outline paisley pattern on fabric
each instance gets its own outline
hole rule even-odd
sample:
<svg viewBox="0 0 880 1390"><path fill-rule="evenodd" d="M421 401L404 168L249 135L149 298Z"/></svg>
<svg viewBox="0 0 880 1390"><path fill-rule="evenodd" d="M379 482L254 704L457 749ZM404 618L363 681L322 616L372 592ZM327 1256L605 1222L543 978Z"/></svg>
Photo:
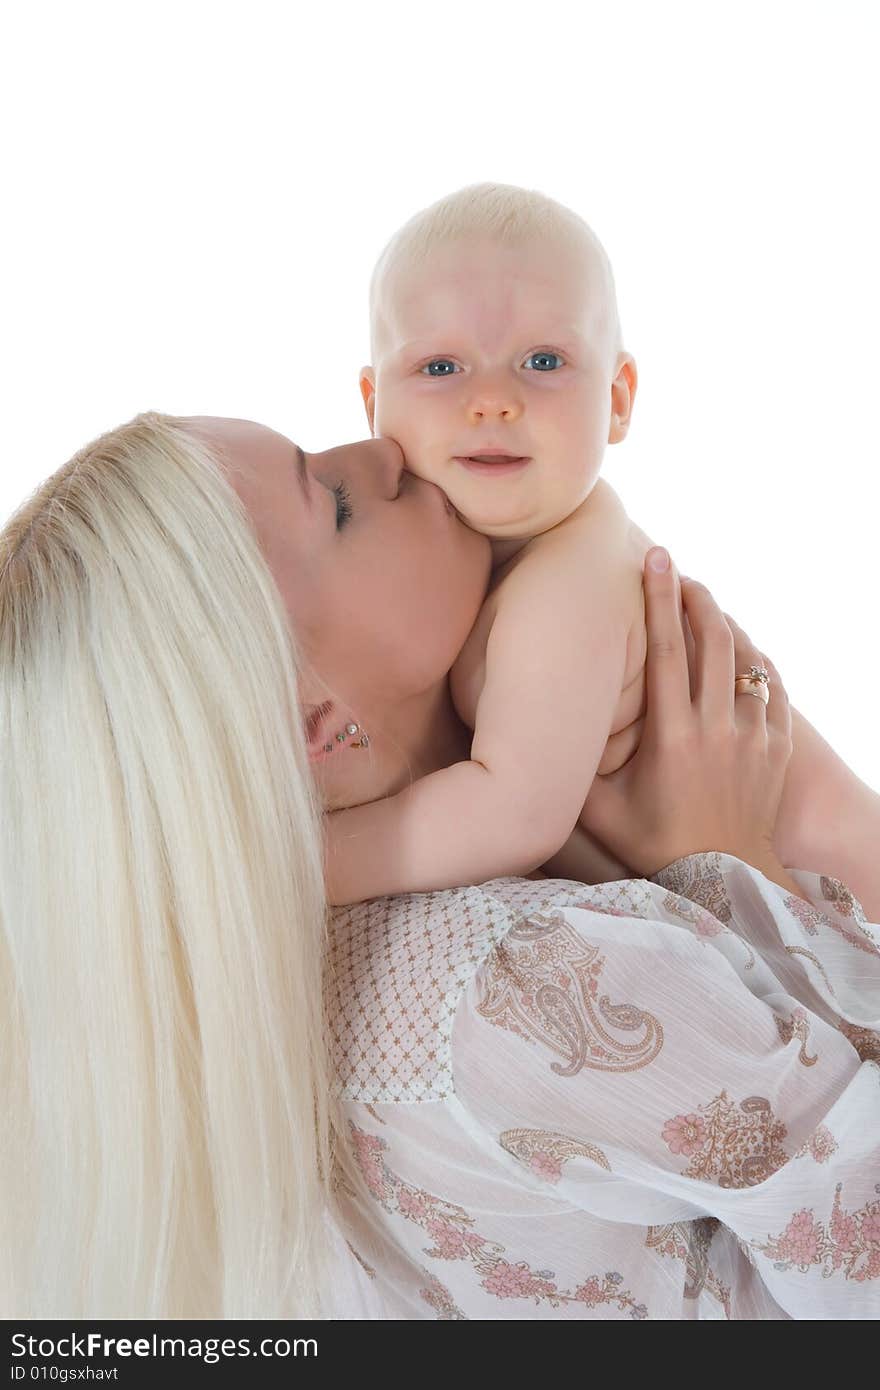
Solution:
<svg viewBox="0 0 880 1390"><path fill-rule="evenodd" d="M838 1025L839 1030L848 1040L854 1048L862 1061L872 1061L880 1064L880 1032L874 1030L853 1025L843 1019Z"/></svg>
<svg viewBox="0 0 880 1390"><path fill-rule="evenodd" d="M697 935L706 938L716 937L724 933L726 929L721 921L713 914L702 907L674 893L670 893L663 899L662 908L694 926Z"/></svg>
<svg viewBox="0 0 880 1390"><path fill-rule="evenodd" d="M759 1096L748 1097L737 1104L722 1091L694 1113L673 1116L663 1127L662 1137L672 1152L691 1159L684 1171L686 1176L717 1183L721 1188L745 1188L763 1182L787 1162L790 1156L780 1145L787 1133L786 1126L775 1118L769 1100Z"/></svg>
<svg viewBox="0 0 880 1390"><path fill-rule="evenodd" d="M518 920L487 964L477 1012L496 1026L542 1042L563 1059L550 1065L559 1076L573 1077L584 1068L612 1072L627 1072L643 1068L656 1058L663 1045L663 1028L656 1018L631 1004L613 1002L598 992L604 961L598 950L567 923L561 910L539 913ZM638 1034L631 1042L627 1035Z"/></svg>
<svg viewBox="0 0 880 1390"><path fill-rule="evenodd" d="M801 1008L794 1008L788 1020L776 1015L776 1025L783 1043L788 1044L792 1039L796 1038L800 1044L798 1059L804 1066L814 1066L818 1060L818 1055L807 1055L806 1045L809 1034L810 1026L805 1010Z"/></svg>
<svg viewBox="0 0 880 1390"><path fill-rule="evenodd" d="M721 923L726 926L730 924L733 912L721 869L721 855L714 851L678 860L655 875L657 882L670 891L701 906Z"/></svg>
<svg viewBox="0 0 880 1390"><path fill-rule="evenodd" d="M838 914L844 917L851 917L864 928L868 927L865 913L861 905L848 888L839 880L830 876L820 875L820 887L824 900L833 905ZM870 932L865 932L869 936L873 937Z"/></svg>
<svg viewBox="0 0 880 1390"><path fill-rule="evenodd" d="M746 971L754 968L756 958L748 943L739 937L712 912L672 890L662 901L662 909L673 917L681 919L692 926L697 937L706 940L725 935L737 941L745 953L746 960L742 967ZM717 901L717 885L713 879L709 888L710 900Z"/></svg>
<svg viewBox="0 0 880 1390"><path fill-rule="evenodd" d="M802 957L810 961L818 972L828 992L833 998L835 991L824 965L815 954L805 948L787 944L784 950L793 957Z"/></svg>
<svg viewBox="0 0 880 1390"><path fill-rule="evenodd" d="M685 1283L683 1294L685 1299L696 1300L705 1289L719 1301L729 1319L731 1290L712 1271L709 1264L709 1254L713 1239L721 1224L716 1218L700 1218L690 1222L679 1222L647 1228L646 1246L661 1255L677 1258L685 1263Z"/></svg>
<svg viewBox="0 0 880 1390"><path fill-rule="evenodd" d="M571 881L504 878L461 889L384 898L333 911L327 957L330 1043L356 1157L357 1191L340 1182L336 1204L343 1235L370 1265L349 1264L373 1301L351 1293L353 1315L432 1320L667 1320L871 1319L880 1317L877 1241L880 1217L880 954L864 948L879 931L839 881L792 868L806 911L791 913L795 894L731 855L695 854L652 877L587 886Z"/></svg>
<svg viewBox="0 0 880 1390"><path fill-rule="evenodd" d="M576 1140L566 1135L538 1129L512 1129L502 1132L499 1137L502 1146L539 1176L550 1182L556 1182L560 1180L565 1162L575 1157L584 1157L610 1172L611 1167L605 1154L596 1146Z"/></svg>

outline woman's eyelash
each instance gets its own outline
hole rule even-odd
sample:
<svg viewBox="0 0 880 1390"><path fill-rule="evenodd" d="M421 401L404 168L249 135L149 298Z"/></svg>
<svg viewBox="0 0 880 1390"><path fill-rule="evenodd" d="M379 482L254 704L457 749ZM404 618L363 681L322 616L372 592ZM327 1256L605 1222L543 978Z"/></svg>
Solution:
<svg viewBox="0 0 880 1390"><path fill-rule="evenodd" d="M337 529L341 529L352 518L352 509L350 503L350 494L345 484L341 482L332 489L337 499Z"/></svg>

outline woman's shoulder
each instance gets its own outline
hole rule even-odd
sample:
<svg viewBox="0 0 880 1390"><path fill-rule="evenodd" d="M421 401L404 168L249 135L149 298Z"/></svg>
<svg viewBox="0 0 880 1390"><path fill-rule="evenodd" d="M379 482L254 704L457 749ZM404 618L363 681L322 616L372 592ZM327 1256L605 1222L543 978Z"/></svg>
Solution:
<svg viewBox="0 0 880 1390"><path fill-rule="evenodd" d="M647 982L674 995L682 1012L720 990L742 988L761 995L771 987L824 1017L870 1057L878 1057L877 1008L880 997L880 936L844 885L826 877L792 871L804 897L790 895L748 865L729 855L709 851L682 859L651 879L627 879L587 886L571 880L506 877L452 890L381 898L333 911L326 984L333 1063L345 1098L373 1104L450 1099L453 1095L453 1030L468 1034L466 1018L490 1012L496 1027L506 1026L512 997L523 995L522 1009L572 1007L587 988L627 1002L632 983ZM621 1026L630 1024L628 1001Z"/></svg>
<svg viewBox="0 0 880 1390"><path fill-rule="evenodd" d="M458 973L493 948L522 916L556 906L581 905L601 911L641 914L652 903L652 885L645 879L631 879L589 886L569 879L549 878L537 871L535 875L499 877L478 885L428 892L392 895L331 909L329 959L331 973L346 972L378 980L400 968L402 958L421 971L440 963Z"/></svg>
<svg viewBox="0 0 880 1390"><path fill-rule="evenodd" d="M346 1097L373 1102L439 1099L451 1094L450 1039L454 1017L469 983L485 960L523 918L600 891L562 880L504 877L478 885L433 892L387 896L331 910L325 974L325 994L334 1071Z"/></svg>

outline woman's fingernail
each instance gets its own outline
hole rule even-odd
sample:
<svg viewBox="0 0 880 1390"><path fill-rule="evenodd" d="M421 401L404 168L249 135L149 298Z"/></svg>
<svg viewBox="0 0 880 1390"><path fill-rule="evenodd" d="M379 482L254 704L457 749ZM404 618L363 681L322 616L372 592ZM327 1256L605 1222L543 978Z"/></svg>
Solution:
<svg viewBox="0 0 880 1390"><path fill-rule="evenodd" d="M655 547L648 553L648 564L652 570L660 572L667 570L670 564L670 559L669 554L665 548L661 547Z"/></svg>

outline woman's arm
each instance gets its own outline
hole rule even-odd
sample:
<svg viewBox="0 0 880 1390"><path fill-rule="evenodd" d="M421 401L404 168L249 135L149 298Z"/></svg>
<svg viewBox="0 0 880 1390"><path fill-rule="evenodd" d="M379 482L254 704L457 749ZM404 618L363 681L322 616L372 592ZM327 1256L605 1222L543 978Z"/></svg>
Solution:
<svg viewBox="0 0 880 1390"><path fill-rule="evenodd" d="M774 836L775 853L784 864L829 875L844 881L862 902L870 920L880 919L880 871L877 852L880 845L880 796L854 773L807 719L792 706L793 755L786 772L785 784Z"/></svg>
<svg viewBox="0 0 880 1390"><path fill-rule="evenodd" d="M754 847L749 857L774 881L792 891L792 879L785 866L831 876L847 884L864 905L869 919L880 917L880 879L876 849L880 839L880 795L862 782L804 716L790 705L792 747L770 846ZM627 876L625 855L617 857L592 826L587 841L582 838L583 826L580 822L568 844L545 866L549 875L589 882L610 881ZM609 738L601 763L618 769L632 758L640 744L645 721L643 717ZM645 567L646 613L652 592L655 616L668 604L666 624L670 631L674 622L673 590L664 588L664 580ZM691 692L696 690L698 678L697 652L687 613L679 606L678 621L684 636L684 651L679 650L680 661L687 660ZM748 669L756 649L732 618L722 614L735 638L736 671ZM594 784L595 794L587 806L587 815L594 815L608 782L600 775ZM630 809L619 797L612 815L619 830L631 820ZM679 769L670 765L661 774L680 780ZM692 595L700 591L685 580L684 588ZM676 663L672 660L667 667L672 675Z"/></svg>

